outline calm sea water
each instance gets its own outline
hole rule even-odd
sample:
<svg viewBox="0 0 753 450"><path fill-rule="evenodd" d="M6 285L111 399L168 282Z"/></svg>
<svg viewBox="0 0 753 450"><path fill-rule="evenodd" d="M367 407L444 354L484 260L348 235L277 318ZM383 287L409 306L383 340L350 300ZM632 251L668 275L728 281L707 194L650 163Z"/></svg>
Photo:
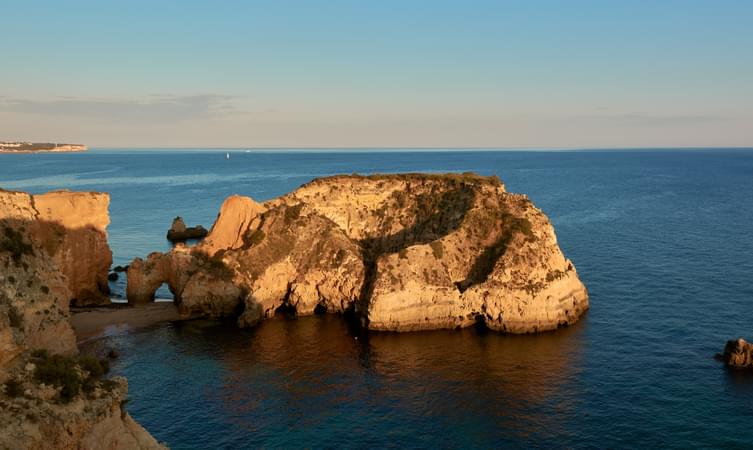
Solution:
<svg viewBox="0 0 753 450"><path fill-rule="evenodd" d="M41 192L59 188L108 191L112 196L110 238L116 264L126 264L131 258L169 247L163 236L175 215L182 215L189 224L211 225L225 196L238 192L261 201L285 193L317 176L350 172L467 171L500 175L510 191L525 193L552 218L564 253L573 260L591 295L591 311L575 326L540 335L510 336L466 330L399 334L375 333L357 340L337 316L269 321L252 330L239 331L229 325L203 321L161 325L138 332L116 334L94 345L116 346L123 353L112 369L130 378L129 412L154 435L174 448L340 447L359 448L404 447L486 448L539 446L584 448L699 447L753 447L753 375L725 370L713 357L727 339L740 336L753 338L753 150L710 149L679 151L481 152L232 152L228 161L224 151L153 151L97 150L79 154L0 155L0 188Z"/></svg>

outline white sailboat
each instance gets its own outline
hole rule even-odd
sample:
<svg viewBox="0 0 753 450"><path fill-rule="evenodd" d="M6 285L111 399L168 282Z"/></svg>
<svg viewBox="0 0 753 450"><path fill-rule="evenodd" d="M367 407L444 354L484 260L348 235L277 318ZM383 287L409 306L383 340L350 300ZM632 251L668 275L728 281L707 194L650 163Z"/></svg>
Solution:
<svg viewBox="0 0 753 450"><path fill-rule="evenodd" d="M230 154L228 151L226 154L226 160L229 160L230 158Z"/></svg>

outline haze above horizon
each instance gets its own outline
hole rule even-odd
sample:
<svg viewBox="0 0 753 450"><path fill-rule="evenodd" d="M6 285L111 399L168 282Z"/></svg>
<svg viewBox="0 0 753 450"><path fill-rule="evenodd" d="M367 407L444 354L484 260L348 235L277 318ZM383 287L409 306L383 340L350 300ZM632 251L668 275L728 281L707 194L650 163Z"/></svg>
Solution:
<svg viewBox="0 0 753 450"><path fill-rule="evenodd" d="M753 2L727 0L606 2L388 1L376 3L337 1L297 4L278 2L147 2L44 1L4 4L0 41L0 140L79 142L94 147L373 147L509 148L753 147Z"/></svg>

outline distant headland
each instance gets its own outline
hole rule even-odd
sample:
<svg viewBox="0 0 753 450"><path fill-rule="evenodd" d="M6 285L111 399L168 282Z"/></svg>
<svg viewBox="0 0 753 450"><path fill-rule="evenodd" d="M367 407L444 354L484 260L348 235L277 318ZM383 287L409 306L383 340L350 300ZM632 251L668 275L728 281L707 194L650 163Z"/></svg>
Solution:
<svg viewBox="0 0 753 450"><path fill-rule="evenodd" d="M8 142L0 141L0 153L23 153L46 152L78 152L85 151L89 148L85 145L81 144L51 143L14 142Z"/></svg>

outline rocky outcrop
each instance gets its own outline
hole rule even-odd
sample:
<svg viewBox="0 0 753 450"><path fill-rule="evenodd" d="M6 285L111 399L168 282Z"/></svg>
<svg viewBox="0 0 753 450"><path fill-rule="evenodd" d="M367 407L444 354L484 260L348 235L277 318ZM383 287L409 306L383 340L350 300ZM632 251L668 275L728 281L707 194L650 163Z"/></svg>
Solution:
<svg viewBox="0 0 753 450"><path fill-rule="evenodd" d="M553 228L545 215L523 195L507 193L499 179L468 174L339 176L314 180L291 193L261 205L246 197L233 196L226 200L207 239L192 249L178 248L167 254L150 255L145 266L137 259L133 279L129 268L129 300L144 301L157 283L168 282L179 303L192 297L191 310L199 313L206 292L198 293L208 277L234 285L239 291L223 288L223 301L207 300L213 315L241 312L239 324L246 327L281 310L305 315L324 311L353 313L369 329L400 331L464 327L481 323L494 330L515 333L543 331L572 323L588 308L588 295L571 262L561 253ZM242 299L232 308L236 292ZM200 281L191 282L193 277L204 277Z"/></svg>
<svg viewBox="0 0 753 450"><path fill-rule="evenodd" d="M11 221L22 225L28 223L29 238L51 256L55 264L65 276L69 291L71 303L76 306L109 303L108 270L112 262L112 254L107 242L106 228L109 223L109 195L104 193L57 191L38 195L0 190L0 220Z"/></svg>
<svg viewBox="0 0 753 450"><path fill-rule="evenodd" d="M65 276L61 273L52 257L41 247L33 242L31 230L34 223L30 221L0 219L0 369L28 349L45 348L53 352L63 354L73 354L77 352L75 336L68 322L70 293ZM4 198L1 191L0 198Z"/></svg>
<svg viewBox="0 0 753 450"><path fill-rule="evenodd" d="M67 278L72 297L72 305L79 306L109 303L108 271L112 261L112 253L107 242L107 234L106 229L109 224L109 195L105 193L57 191L33 196L34 205L39 214L39 224L40 240L46 247L60 269Z"/></svg>
<svg viewBox="0 0 753 450"><path fill-rule="evenodd" d="M89 268L93 270L106 262L105 275L108 266L109 248L105 259L98 253L107 242L98 240L108 221L105 201L104 217L98 216L103 194L56 193L33 197L25 193L0 191L0 430L0 448L19 449L40 449L44 448L77 449L85 448L140 449L163 448L121 408L128 392L125 379L101 380L103 368L98 364L96 372L90 360L77 358L76 340L69 322L69 304L74 295L94 282L76 268L61 269L60 264L76 264L82 269Z"/></svg>
<svg viewBox="0 0 753 450"><path fill-rule="evenodd" d="M201 244L202 250L212 257L218 250L232 250L237 249L244 245L243 237L245 232L258 226L261 215L267 208L248 197L233 195L225 200L221 206L219 215L208 235Z"/></svg>
<svg viewBox="0 0 753 450"><path fill-rule="evenodd" d="M174 243L180 242L184 242L190 239L201 239L208 235L208 231L203 226L199 225L192 227L186 227L185 223L182 218L179 216L174 219L170 229L168 231L166 237L168 240Z"/></svg>
<svg viewBox="0 0 753 450"><path fill-rule="evenodd" d="M59 388L29 381L21 382L17 380L30 379L32 371L15 375L13 389L23 389L23 394L8 393L7 383L5 388L6 392L0 396L0 427L3 431L0 435L0 448L15 449L61 449L94 450L105 449L130 450L134 449L153 450L167 448L160 444L124 410L128 387L125 378L117 377L98 384L87 394L67 403L55 400ZM29 368L35 364L29 363Z"/></svg>
<svg viewBox="0 0 753 450"><path fill-rule="evenodd" d="M725 346L722 358L726 366L734 368L740 368L753 369L753 344L746 342L744 339L740 338L736 340L729 340Z"/></svg>

